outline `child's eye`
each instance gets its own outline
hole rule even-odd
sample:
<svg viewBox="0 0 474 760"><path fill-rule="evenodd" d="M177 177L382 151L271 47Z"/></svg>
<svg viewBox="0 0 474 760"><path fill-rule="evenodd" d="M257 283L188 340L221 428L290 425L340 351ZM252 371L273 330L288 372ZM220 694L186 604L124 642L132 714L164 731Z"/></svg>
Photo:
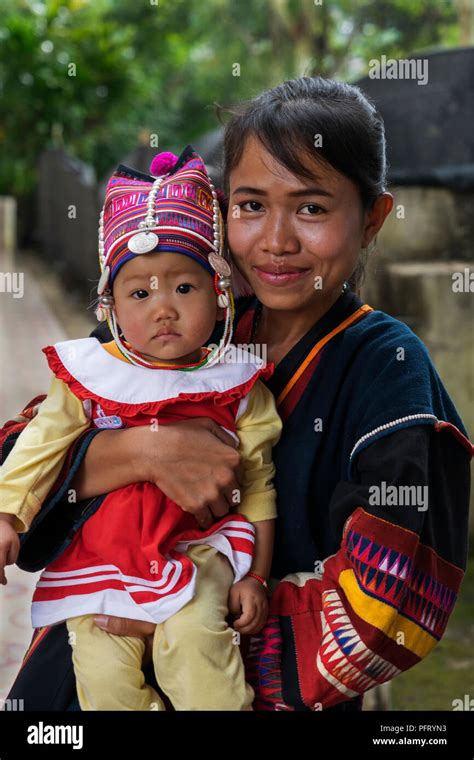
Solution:
<svg viewBox="0 0 474 760"><path fill-rule="evenodd" d="M191 284L189 283L181 283L181 284L177 286L177 291L178 291L183 294L188 293L190 288L191 288L195 287ZM179 289L183 288L186 290L181 290Z"/></svg>
<svg viewBox="0 0 474 760"><path fill-rule="evenodd" d="M247 201L239 204L240 208L244 209L244 206L251 204L251 205L260 207L263 205L262 204L256 201L250 200L252 201ZM261 209L257 208L252 208L250 209L245 209L243 210L250 211L258 211Z"/></svg>
<svg viewBox="0 0 474 760"><path fill-rule="evenodd" d="M306 208L316 210L314 211L310 211L309 214L302 214L305 215L313 215L313 216L317 215L321 212L324 212L324 209L320 206L316 204L304 204L306 205L301 208Z"/></svg>
<svg viewBox="0 0 474 760"><path fill-rule="evenodd" d="M141 289L135 291L131 294L132 298L135 298L135 300L141 300L147 297L149 293L145 290Z"/></svg>

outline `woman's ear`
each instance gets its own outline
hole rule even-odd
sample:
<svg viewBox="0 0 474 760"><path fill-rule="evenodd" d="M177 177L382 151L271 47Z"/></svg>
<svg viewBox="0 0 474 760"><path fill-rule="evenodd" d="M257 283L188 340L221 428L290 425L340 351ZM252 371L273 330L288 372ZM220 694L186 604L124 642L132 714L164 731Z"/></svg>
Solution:
<svg viewBox="0 0 474 760"><path fill-rule="evenodd" d="M221 321L223 320L225 315L225 311L224 308L218 306L217 311L216 321Z"/></svg>
<svg viewBox="0 0 474 760"><path fill-rule="evenodd" d="M362 240L362 247L366 248L381 228L386 218L392 209L394 200L393 195L388 192L384 192L378 195L370 209L365 212L365 222Z"/></svg>

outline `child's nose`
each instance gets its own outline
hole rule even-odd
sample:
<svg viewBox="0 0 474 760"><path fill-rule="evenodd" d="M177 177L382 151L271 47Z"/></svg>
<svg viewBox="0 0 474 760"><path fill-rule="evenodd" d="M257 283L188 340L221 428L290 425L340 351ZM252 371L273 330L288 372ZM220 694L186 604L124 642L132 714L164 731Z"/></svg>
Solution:
<svg viewBox="0 0 474 760"><path fill-rule="evenodd" d="M174 319L178 317L178 311L170 296L162 293L154 299L153 308L153 313L155 320L170 318L170 319Z"/></svg>

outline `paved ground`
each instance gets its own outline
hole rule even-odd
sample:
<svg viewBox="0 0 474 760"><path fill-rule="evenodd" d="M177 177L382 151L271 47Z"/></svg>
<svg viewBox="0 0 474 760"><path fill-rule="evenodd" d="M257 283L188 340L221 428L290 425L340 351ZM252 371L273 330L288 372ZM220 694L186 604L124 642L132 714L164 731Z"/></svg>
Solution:
<svg viewBox="0 0 474 760"><path fill-rule="evenodd" d="M15 298L11 292L4 292L5 286L0 289L0 425L20 411L28 401L36 395L46 392L50 381L50 373L41 347L72 337L84 337L89 334L92 317L83 314L83 310L73 303L72 308L66 306L69 302L60 289L58 280L47 273L41 263L25 253L16 257L13 267L16 272L23 274L24 292L22 298ZM8 582L7 586L0 586L0 700L6 696L13 681L32 635L30 616L30 601L38 574L27 573L14 566L9 566L6 571ZM11 271L11 262L6 262L0 250L0 273Z"/></svg>

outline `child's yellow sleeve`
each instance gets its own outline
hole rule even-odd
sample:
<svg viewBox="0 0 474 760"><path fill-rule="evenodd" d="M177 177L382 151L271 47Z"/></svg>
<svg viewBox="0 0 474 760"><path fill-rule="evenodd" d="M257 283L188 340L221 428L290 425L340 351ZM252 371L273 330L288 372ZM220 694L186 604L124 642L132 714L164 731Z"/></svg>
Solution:
<svg viewBox="0 0 474 760"><path fill-rule="evenodd" d="M39 407L37 415L29 422L21 433L8 457L0 468L0 512L16 515L15 528L20 534L27 531L59 474L69 447L82 432L89 427L90 421L86 415L82 402L71 392L66 384L54 376L48 394Z"/></svg>
<svg viewBox="0 0 474 760"><path fill-rule="evenodd" d="M275 467L272 460L272 448L280 439L282 428L282 422L277 412L273 395L259 379L245 398L246 407L236 422L236 430L240 443L238 451L241 453L244 471L244 478L241 488L241 500L235 511L245 515L250 522L273 519L277 516L276 503L276 492L272 482L275 472Z"/></svg>

